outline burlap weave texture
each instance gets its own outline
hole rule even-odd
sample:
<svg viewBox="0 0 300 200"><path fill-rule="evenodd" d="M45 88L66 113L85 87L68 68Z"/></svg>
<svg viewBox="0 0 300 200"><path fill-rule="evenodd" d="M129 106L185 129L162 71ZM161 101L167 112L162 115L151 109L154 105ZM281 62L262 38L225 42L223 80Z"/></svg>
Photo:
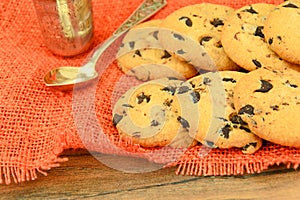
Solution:
<svg viewBox="0 0 300 200"><path fill-rule="evenodd" d="M43 83L43 75L49 70L57 66L68 65L79 66L84 62L89 52L72 58L66 58L53 55L44 45L37 18L32 1L24 0L2 0L0 4L0 183L22 182L28 180L37 179L37 171L44 173L43 171L59 165L64 159L58 156L64 149L75 148L85 148L82 142L82 138L78 136L78 126L74 120L73 99L72 93L63 93L54 91L46 87ZM288 167L292 165L296 168L300 162L300 151L268 143L254 155L244 155L234 149L226 150L213 150L204 158L199 157L200 146L187 151L183 156L175 160L177 156L176 150L167 149L159 154L150 154L151 150L146 150L132 144L120 141L114 128L111 124L111 109L112 89L122 74L113 64L104 74L98 85L108 90L99 90L96 94L96 112L99 122L112 141L116 144L122 146L124 151L110 147L108 143L100 146L94 142L101 142L103 138L95 136L94 140L89 143L89 149L105 153L129 155L133 152L138 152L139 156L158 163L165 163L169 166L179 165L177 173L196 175L229 175L259 172L274 164L285 163ZM95 38L93 47L95 47L111 35L116 28L121 24L142 1L138 0L121 1L117 0L93 0L93 5L95 28ZM162 18L176 9L190 4L205 2L200 0L169 0L167 6L153 18ZM258 0L235 1L225 0L211 0L207 2L223 4L237 8L247 4L259 2ZM279 4L279 0L269 0L263 2Z"/></svg>

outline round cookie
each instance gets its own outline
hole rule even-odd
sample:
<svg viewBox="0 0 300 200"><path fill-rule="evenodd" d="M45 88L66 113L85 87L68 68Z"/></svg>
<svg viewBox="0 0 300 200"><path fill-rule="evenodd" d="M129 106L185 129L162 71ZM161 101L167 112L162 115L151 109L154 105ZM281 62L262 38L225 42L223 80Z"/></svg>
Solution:
<svg viewBox="0 0 300 200"><path fill-rule="evenodd" d="M234 104L236 109L243 120L247 122L251 131L263 139L279 144L294 147L300 147L300 128L299 124L300 112L300 73L288 68L284 70L273 70L262 68L251 72L239 79L234 91Z"/></svg>
<svg viewBox="0 0 300 200"><path fill-rule="evenodd" d="M176 77L180 79L186 79L192 77L199 72L190 64L185 61L185 60L162 48L157 39L157 34L161 20L151 20L138 25L131 29L128 33L124 38L121 46L118 52L117 58L120 69L129 75L137 77L139 79L144 81L162 78L165 77Z"/></svg>
<svg viewBox="0 0 300 200"><path fill-rule="evenodd" d="M234 71L221 71L219 72L211 72L197 76L189 80L189 83L193 86L194 90L200 92L199 111L200 115L199 128L195 135L190 135L203 144L210 147L227 148L237 147L242 149L243 153L251 154L258 150L262 145L262 140L250 131L246 122L239 117L233 105L233 91L237 81L246 74Z"/></svg>
<svg viewBox="0 0 300 200"><path fill-rule="evenodd" d="M189 109L193 110L193 106L196 107L193 91L190 85L182 81L171 78L163 78L165 79L153 80L139 85L128 90L116 103L113 110L113 122L120 134L131 138L133 142L139 144L144 147L162 147L167 145L174 147L189 147L194 145L197 143L189 134L190 129L196 129L193 125L191 113L187 113Z"/></svg>
<svg viewBox="0 0 300 200"><path fill-rule="evenodd" d="M239 69L235 63L225 54L220 40L221 38L221 33L223 25L226 19L235 9L226 6L207 3L201 3L188 6L178 9L163 19L160 25L161 29L159 30L158 37L160 42L165 49L170 50L177 55L182 57L192 64L198 69L202 69L211 71L224 70L235 70Z"/></svg>
<svg viewBox="0 0 300 200"><path fill-rule="evenodd" d="M256 4L248 5L236 10L234 14L226 21L222 32L222 36L221 40L225 51L231 59L235 62L241 67L249 71L251 71L263 67L278 68L282 68L289 67L296 68L293 65L283 60L274 52L269 48L265 38L265 29L264 25L268 15L275 7L275 5L263 3L258 3Z"/></svg>
<svg viewBox="0 0 300 200"><path fill-rule="evenodd" d="M300 33L299 25L300 23L300 14L299 16L300 8L300 1L286 1L271 12L266 21L265 28L266 41L268 42L270 48L274 51L283 59L296 64L300 64L300 52L298 47L300 46L300 39L299 41Z"/></svg>

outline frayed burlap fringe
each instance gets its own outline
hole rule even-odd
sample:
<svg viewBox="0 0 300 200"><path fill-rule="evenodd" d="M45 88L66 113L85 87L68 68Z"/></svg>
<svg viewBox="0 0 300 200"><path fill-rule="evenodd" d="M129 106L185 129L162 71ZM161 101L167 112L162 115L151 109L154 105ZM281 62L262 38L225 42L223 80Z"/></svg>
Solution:
<svg viewBox="0 0 300 200"><path fill-rule="evenodd" d="M249 174L260 173L263 169L261 163L223 163L225 164L220 163L208 164L204 162L194 162L192 163L181 163L178 167L176 173L178 175L202 176L216 176L237 175L242 175L246 173Z"/></svg>
<svg viewBox="0 0 300 200"><path fill-rule="evenodd" d="M255 163L209 163L198 161L199 162L193 161L195 162L183 162L179 164L177 169L176 172L177 175L200 176L226 176L251 174L260 173L263 171L268 169L274 165L266 166L261 162ZM288 169L292 168L296 170L299 166L299 163L295 164L296 163L285 163L287 169ZM169 168L172 165L168 165Z"/></svg>
<svg viewBox="0 0 300 200"><path fill-rule="evenodd" d="M202 176L223 176L240 175L260 173L272 167L281 165L287 169L293 168L295 170L299 168L300 162L300 155L298 149L286 147L268 142L266 142L262 148L255 153L250 155L244 154L238 149L214 149L208 150L204 147L198 146L188 150L181 158L176 161L165 166L166 167L177 167L176 174L179 175ZM203 148L206 153L202 154Z"/></svg>
<svg viewBox="0 0 300 200"><path fill-rule="evenodd" d="M41 167L25 168L26 167L16 166L4 166L0 167L0 184L4 184L4 183L8 185L12 183L13 182L17 184L27 181L32 181L37 179L39 173L45 176L47 176L47 174L46 170L50 170L52 168L59 167L60 163L68 161L68 159L66 158L57 158L53 160L53 162Z"/></svg>

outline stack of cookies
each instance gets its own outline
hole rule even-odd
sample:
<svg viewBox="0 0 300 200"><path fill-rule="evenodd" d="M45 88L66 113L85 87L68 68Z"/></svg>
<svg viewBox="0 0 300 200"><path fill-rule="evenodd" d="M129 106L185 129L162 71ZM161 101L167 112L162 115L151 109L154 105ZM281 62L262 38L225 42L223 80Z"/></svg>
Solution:
<svg viewBox="0 0 300 200"><path fill-rule="evenodd" d="M205 3L187 6L175 11L164 19L149 21L139 25L130 30L124 39L118 55L119 66L122 71L145 82L128 90L116 103L113 110L113 121L120 135L131 138L133 142L145 147L156 147L171 146L177 148L186 148L194 146L200 143L211 148L240 148L243 153L254 153L262 146L264 140L287 146L300 148L300 130L297 121L300 116L300 54L297 48L300 41L300 30L296 24L300 24L300 2L294 1L286 1L279 5L261 3L248 5L236 10L227 6Z"/></svg>

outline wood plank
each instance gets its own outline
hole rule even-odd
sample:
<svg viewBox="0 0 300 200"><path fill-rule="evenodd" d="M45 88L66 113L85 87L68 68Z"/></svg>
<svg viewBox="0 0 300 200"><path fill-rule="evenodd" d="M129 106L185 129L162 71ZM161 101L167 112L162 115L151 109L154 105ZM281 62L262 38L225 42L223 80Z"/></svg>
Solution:
<svg viewBox="0 0 300 200"><path fill-rule="evenodd" d="M246 178L226 177L224 178L216 177L196 178L185 181L152 187L137 189L133 191L123 191L118 193L106 195L104 199L121 199L128 200L133 198L138 199L149 199L144 197L150 197L154 199L169 199L188 199L262 199L300 199L300 195L299 191L300 187L300 172L293 172L289 171L288 173L272 174L267 174L255 176L249 176Z"/></svg>
<svg viewBox="0 0 300 200"><path fill-rule="evenodd" d="M37 180L17 185L13 184L8 186L0 186L1 194L1 198L5 195L15 198L23 197L32 199L33 198L54 197L52 198L67 197L81 197L96 196L119 192L120 191L146 187L153 185L167 183L189 179L192 177L185 177L175 176L174 173L175 169L170 168L148 173L127 173L109 168L90 155L85 155L81 156L73 156L69 157L69 161L61 165L61 167L50 170L47 177L40 175ZM107 159L114 160L122 158L114 158L103 154L103 160ZM140 160L140 163L144 164L148 161ZM126 162L128 159L123 158Z"/></svg>
<svg viewBox="0 0 300 200"><path fill-rule="evenodd" d="M104 165L91 155L86 154L69 156L70 160L62 165L61 167L50 170L47 177L40 175L37 180L17 185L13 184L8 186L0 185L1 194L0 199L17 199L21 198L32 199L39 199L46 198L59 199L63 198L68 199L90 198L117 199L167 199L181 199L185 197L188 199L194 199L198 197L202 199L235 199L239 198L248 199L274 198L277 199L282 197L299 198L298 191L300 187L300 171L296 170L284 170L277 168L260 174L232 177L205 177L179 176L175 175L176 168L171 168L156 170L146 173L127 173L113 169ZM132 165L132 158L117 157L98 154L100 160L106 162L114 162L122 166L122 168L129 169ZM138 160L134 159L134 165L141 164L137 167L147 166L149 163L144 160Z"/></svg>

